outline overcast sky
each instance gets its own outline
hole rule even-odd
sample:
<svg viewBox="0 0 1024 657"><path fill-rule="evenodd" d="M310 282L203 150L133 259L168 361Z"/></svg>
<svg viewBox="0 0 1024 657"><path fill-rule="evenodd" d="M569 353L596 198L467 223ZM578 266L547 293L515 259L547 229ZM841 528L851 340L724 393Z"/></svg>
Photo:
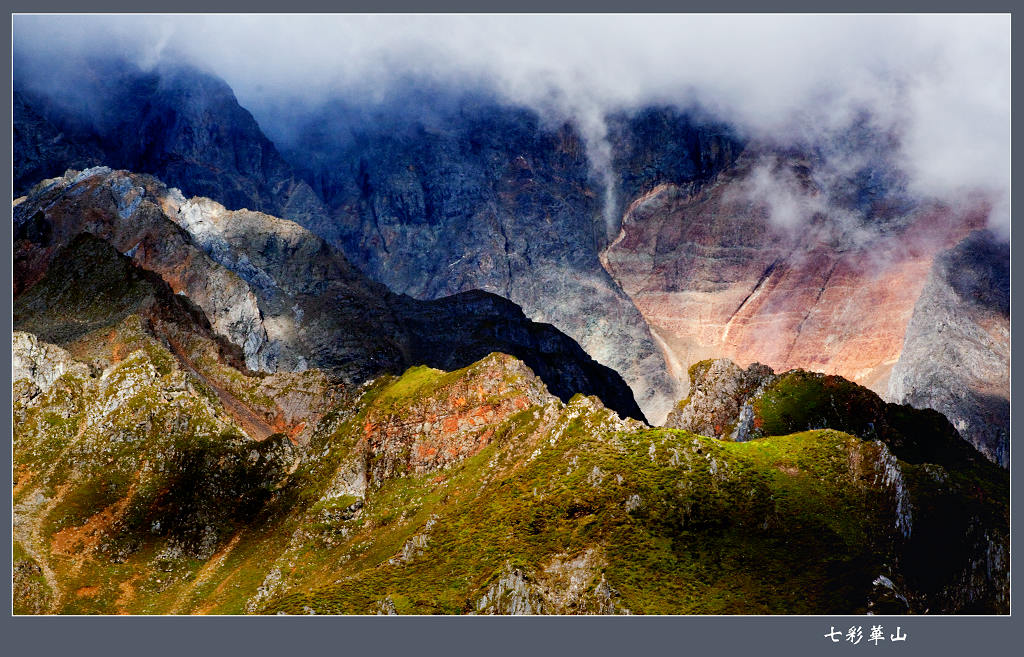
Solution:
<svg viewBox="0 0 1024 657"><path fill-rule="evenodd" d="M749 135L784 141L823 133L846 122L854 111L868 109L880 128L898 130L902 160L915 192L948 198L979 187L1005 200L1009 184L1010 124L1010 15L772 15L587 15L477 16L470 15L188 16L15 16L15 50L52 52L123 49L146 67L167 56L185 58L223 77L259 119L263 98L296 98L310 103L339 93L351 98L379 99L398 78L411 74L454 85L486 85L510 100L537 108L550 117L575 119L593 147L600 145L605 112L653 103L701 104ZM992 222L1008 227L1008 207L1002 202Z"/></svg>

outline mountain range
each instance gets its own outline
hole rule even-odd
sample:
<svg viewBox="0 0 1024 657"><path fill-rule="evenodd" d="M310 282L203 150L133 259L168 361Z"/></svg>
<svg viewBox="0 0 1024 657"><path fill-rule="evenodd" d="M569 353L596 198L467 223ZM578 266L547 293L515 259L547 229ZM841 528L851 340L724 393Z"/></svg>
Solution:
<svg viewBox="0 0 1024 657"><path fill-rule="evenodd" d="M579 128L481 94L415 87L383 106L337 100L295 114L288 133L269 138L224 81L179 63L146 70L117 58L90 58L42 72L16 59L14 86L14 415L15 611L22 613L1006 613L1009 603L1009 248L986 228L986 202L967 198L960 206L911 195L893 155L892 138L857 123L823 143L784 147L748 137L699 108L653 107L607 116L609 161L598 167Z"/></svg>

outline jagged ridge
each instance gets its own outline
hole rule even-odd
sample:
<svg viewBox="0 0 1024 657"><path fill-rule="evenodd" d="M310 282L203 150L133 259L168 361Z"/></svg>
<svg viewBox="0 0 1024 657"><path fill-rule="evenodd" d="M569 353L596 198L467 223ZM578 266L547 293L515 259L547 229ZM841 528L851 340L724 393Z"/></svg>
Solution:
<svg viewBox="0 0 1024 657"><path fill-rule="evenodd" d="M353 384L387 371L397 372L414 363L459 368L495 350L517 355L532 365L555 393L566 400L577 392L600 395L611 407L627 416L644 418L626 385L615 372L593 361L571 340L552 327L531 323L514 304L480 292L427 303L392 294L384 287L365 278L337 251L296 224L259 213L228 210L207 199L185 200L177 190L169 190L152 177L98 169L46 181L15 208L16 276L22 288L39 279L73 236L85 231L106 240L138 266L158 274L173 291L183 293L206 314L213 331L240 348L249 369L273 372L320 368ZM125 278L116 273L111 284L123 285ZM33 320L26 314L18 318L19 325ZM27 301L20 305L27 314L33 305Z"/></svg>
<svg viewBox="0 0 1024 657"><path fill-rule="evenodd" d="M995 466L954 469L899 459L888 446L828 429L734 444L675 430L654 430L615 416L593 399L577 397L565 406L520 361L496 354L455 373L415 367L400 377L385 376L335 404L297 448L281 435L255 451L230 440L197 443L198 452L178 451L174 405L131 404L137 396L195 385L157 341L141 336L144 345L92 382L68 372L43 395L16 403L16 583L16 610L185 612L396 613L804 613L999 612L1007 609L1007 480ZM134 438L109 444L109 432L77 428L105 417L113 417ZM222 490L252 501L242 515L214 513ZM215 395L192 395L210 410L189 409L195 422L218 416ZM139 494L153 475L163 484L155 498ZM62 433L49 428L50 417L69 418ZM135 427L145 416L151 420L142 436ZM112 446L118 450L115 469L108 466Z"/></svg>

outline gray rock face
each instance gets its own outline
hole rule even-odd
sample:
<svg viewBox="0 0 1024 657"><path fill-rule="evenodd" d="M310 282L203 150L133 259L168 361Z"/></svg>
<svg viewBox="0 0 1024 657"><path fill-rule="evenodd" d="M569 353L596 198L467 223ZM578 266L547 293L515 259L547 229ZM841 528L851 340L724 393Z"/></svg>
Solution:
<svg viewBox="0 0 1024 657"><path fill-rule="evenodd" d="M214 332L240 348L248 368L270 372L302 371L316 366L349 383L358 383L386 372L399 373L412 364L425 364L450 370L461 368L497 350L520 358L547 384L552 393L567 401L574 393L595 394L623 416L644 418L626 385L615 372L593 361L574 341L550 326L529 321L518 306L497 296L477 291L425 303L394 294L356 271L342 254L296 223L257 212L231 211L208 199L188 200L151 177L101 168L46 181L15 209L15 272L19 291L15 324L34 332L60 330L77 336L90 330L83 320L108 321L113 310L127 316L155 289L143 281L147 272L196 305ZM120 311L112 303L93 303L104 293L82 295L74 284L35 285L49 270L60 271L66 247L84 232L110 244L134 264L104 262L93 269L126 304ZM62 309L60 318L47 310L50 305ZM73 281L73 271L59 280Z"/></svg>
<svg viewBox="0 0 1024 657"><path fill-rule="evenodd" d="M665 427L681 429L708 436L727 437L741 442L748 439L753 418L750 400L776 379L771 368L757 363L744 370L728 359L716 359L695 364L690 370L690 396L675 407L666 420Z"/></svg>
<svg viewBox="0 0 1024 657"><path fill-rule="evenodd" d="M531 111L469 98L454 110L437 107L445 101L427 97L425 116L402 116L399 110L383 109L371 118L350 107L330 106L311 121L304 135L283 152L325 201L331 214L309 228L343 250L358 267L395 290L425 300L472 289L491 291L518 303L532 320L551 323L575 339L593 358L623 374L649 420L661 423L677 393L677 382L668 375L665 359L638 310L602 266L599 254L617 230L617 218L633 198L660 183L706 180L732 161L741 146L721 129L703 126L674 110L660 109L610 118L611 172L593 172L582 138L571 125L547 126ZM615 189L606 195L604 177L615 181Z"/></svg>
<svg viewBox="0 0 1024 657"><path fill-rule="evenodd" d="M71 372L81 377L88 377L90 373L88 367L74 360L68 352L58 346L39 341L35 335L16 330L13 335L12 348L12 381L16 382L22 379L26 379L42 392L48 391L55 381L66 373Z"/></svg>
<svg viewBox="0 0 1024 657"><path fill-rule="evenodd" d="M14 187L16 195L22 194L38 181L58 174L69 168L82 169L102 163L104 159L101 149L93 144L71 138L37 109L31 97L17 90L13 97L14 124L13 129L13 149Z"/></svg>
<svg viewBox="0 0 1024 657"><path fill-rule="evenodd" d="M909 324L902 353L893 371L888 391L889 400L922 408L933 408L948 417L963 437L977 447L986 457L1004 467L1009 467L1009 384L1010 368L1009 283L1009 247L984 231L976 231L936 260Z"/></svg>
<svg viewBox="0 0 1024 657"><path fill-rule="evenodd" d="M507 565L475 604L475 613L516 615L583 614L614 615L631 613L618 602L618 592L610 586L603 573L598 576L603 560L599 552L592 548L572 558L563 554L555 555L541 568L531 573Z"/></svg>
<svg viewBox="0 0 1024 657"><path fill-rule="evenodd" d="M221 80L181 64L163 64L151 71L143 71L130 62L115 59L83 58L72 61L51 62L41 71L23 62L15 74L15 192L20 195L41 179L61 174L66 169L104 165L152 174L190 195L212 196L229 207L255 209L298 220L323 212L322 204L306 183L297 179L250 113L239 105L230 87Z"/></svg>

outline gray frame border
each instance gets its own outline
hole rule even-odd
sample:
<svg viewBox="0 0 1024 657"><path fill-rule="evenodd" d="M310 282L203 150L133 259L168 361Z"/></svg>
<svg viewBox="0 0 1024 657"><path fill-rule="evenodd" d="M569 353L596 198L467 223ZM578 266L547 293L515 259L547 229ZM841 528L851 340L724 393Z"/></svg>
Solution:
<svg viewBox="0 0 1024 657"><path fill-rule="evenodd" d="M0 642L4 653L17 655L92 654L116 655L139 653L151 655L213 654L284 655L298 651L342 655L356 653L387 655L398 653L522 655L526 653L603 655L692 654L829 654L825 651L896 651L901 654L961 655L979 651L1009 654L1024 625L1015 617L817 616L561 618L419 617L414 618L190 617L14 617L0 616ZM985 12L1012 13L1014 2L984 0L972 3L950 1L863 0L824 7L818 1L784 0L769 7L752 0L704 0L682 3L669 0L590 0L504 0L483 5L472 0L343 0L294 0L287 4L265 0L187 0L143 4L137 0L101 0L84 5L73 0L3 0L10 13L155 12L269 12L502 12L506 13L653 12ZM883 624L887 633L898 624L908 636L906 644L831 644L824 636L832 626L844 630L852 625L864 626L865 637L871 624ZM1024 316L1024 305L1012 310L1013 291L1022 275L1012 269L1017 243L1024 238L1011 236L1011 325ZM2 270L5 283L1 293L7 310L12 307L11 260ZM1012 502L1020 501L1020 473L1011 470ZM1 407L10 408L11 386L3 386ZM4 527L10 528L11 508L0 504ZM11 543L8 537L2 547L5 563L10 563ZM3 414L4 435L11 435L11 417ZM10 373L10 353L0 349L6 371ZM10 168L1 184L10 197ZM6 253L11 253L11 234L4 231ZM1024 184L1013 178L1013 192L1024 190ZM10 450L1 450L9 469ZM1018 52L1013 53L1013 64L1021 64ZM1011 423L1017 408L1011 398ZM1018 84L1013 99L1024 94ZM1011 377L1021 368L1011 365ZM10 39L11 22L4 27Z"/></svg>

